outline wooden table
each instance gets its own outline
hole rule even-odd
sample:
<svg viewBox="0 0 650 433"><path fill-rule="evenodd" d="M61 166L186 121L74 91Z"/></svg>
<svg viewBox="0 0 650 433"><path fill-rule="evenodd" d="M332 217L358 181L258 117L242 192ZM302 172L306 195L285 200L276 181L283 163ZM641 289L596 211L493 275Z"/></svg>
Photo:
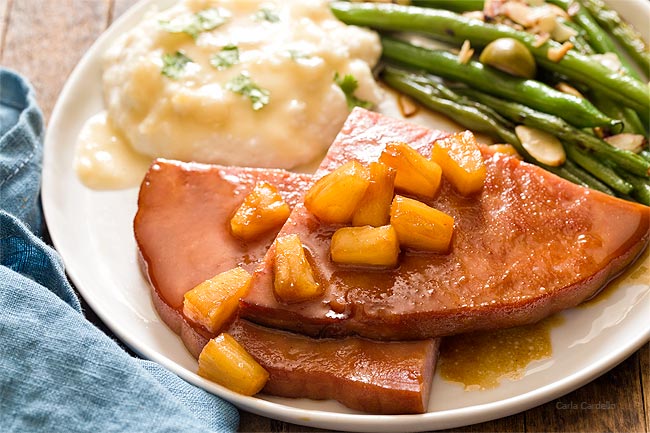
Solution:
<svg viewBox="0 0 650 433"><path fill-rule="evenodd" d="M70 72L84 53L94 41L116 18L137 0L0 0L0 65L16 70L28 78L36 89L38 100L47 120L60 91ZM591 383L567 395L543 405L513 416L463 428L453 431L508 432L535 432L539 431L558 432L647 432L650 427L650 345L647 344L617 367ZM289 424L242 412L240 431L262 431L289 432L318 430ZM584 408L599 403L609 403L608 409L594 410ZM89 318L110 334L97 318L87 309ZM576 403L577 409L571 408L570 403Z"/></svg>

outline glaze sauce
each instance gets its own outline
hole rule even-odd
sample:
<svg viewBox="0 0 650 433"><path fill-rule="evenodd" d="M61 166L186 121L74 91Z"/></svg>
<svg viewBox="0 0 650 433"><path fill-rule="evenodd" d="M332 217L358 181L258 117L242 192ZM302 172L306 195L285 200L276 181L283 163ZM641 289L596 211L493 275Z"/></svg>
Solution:
<svg viewBox="0 0 650 433"><path fill-rule="evenodd" d="M640 284L643 285L648 285L648 283L650 272L650 248L646 247L645 251L641 255L632 266L628 267L624 272L613 280L595 296L579 305L578 308L587 308L595 304L610 298L612 294L619 290L623 284L627 286Z"/></svg>
<svg viewBox="0 0 650 433"><path fill-rule="evenodd" d="M439 361L437 367L442 378L446 380L463 384L466 390L483 390L497 387L503 379L517 380L524 376L526 367L533 361L546 359L552 356L551 333L552 328L562 324L564 320L561 316L554 315L535 324L507 329L494 331L476 332L443 338Z"/></svg>
<svg viewBox="0 0 650 433"><path fill-rule="evenodd" d="M74 166L78 177L84 185L97 190L120 189L124 188L137 187L140 183L151 162L151 158L143 156L134 151L119 132L113 126L105 111L102 111L89 119L84 125L78 138Z"/></svg>

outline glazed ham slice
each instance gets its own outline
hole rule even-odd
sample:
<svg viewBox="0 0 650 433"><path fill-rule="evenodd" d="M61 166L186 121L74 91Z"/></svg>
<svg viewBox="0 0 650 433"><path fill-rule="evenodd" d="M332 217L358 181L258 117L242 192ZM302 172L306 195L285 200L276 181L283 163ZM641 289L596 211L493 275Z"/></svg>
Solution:
<svg viewBox="0 0 650 433"><path fill-rule="evenodd" d="M329 238L339 226L322 224L299 203L279 234L297 233L315 265L318 281L325 290L324 295L316 300L290 304L279 303L274 296L272 277L273 249L269 250L263 265L255 275L252 289L242 302L241 316L258 323L315 336L359 335L376 339L399 340L428 338L472 331L508 327L532 323L560 310L572 307L592 296L635 259L648 243L650 208L579 187L525 162L484 148L482 152L487 170L487 177L482 192L470 198L459 196L445 180L438 197L426 203L455 217L454 236L449 254L402 253L397 269L383 271L355 269L334 264L329 257ZM350 116L316 174L317 179L352 158L362 162L375 161L384 147L391 141L405 141L426 156L430 156L432 143L441 133L357 108Z"/></svg>
<svg viewBox="0 0 650 433"><path fill-rule="evenodd" d="M228 222L236 209L258 181L266 181L276 186L289 205L295 206L311 183L311 176L276 170L213 166L164 160L156 160L142 182L134 225L134 231L144 269L150 281L153 304L162 319L182 340L192 355L197 357L208 340L214 336L185 317L182 312L183 294L197 284L219 273L241 265L251 271L263 258L276 233L271 233L252 243L240 242L229 233ZM334 340L328 339L316 340L303 336L265 328L237 318L227 330L271 374L263 393L287 397L337 400L351 408L372 413L387 414L420 413L426 411L439 343L438 339L388 343L352 337Z"/></svg>
<svg viewBox="0 0 650 433"><path fill-rule="evenodd" d="M329 399L337 400L348 407L370 413L383 414L405 414L426 412L440 339L434 339L398 342L374 341L362 338L324 339L316 340L308 337L265 328L239 319L227 330L269 372L270 378L263 390L267 394L294 398Z"/></svg>
<svg viewBox="0 0 650 433"><path fill-rule="evenodd" d="M175 309L182 308L183 295L198 284L221 272L240 265L251 273L263 258L276 233L269 233L252 242L241 241L230 234L229 221L239 205L258 181L267 181L277 187L284 200L292 207L301 200L303 193L311 184L311 176L278 170L215 166L158 159L152 164L141 185L138 202L138 211L134 220L134 233L148 277L165 302Z"/></svg>

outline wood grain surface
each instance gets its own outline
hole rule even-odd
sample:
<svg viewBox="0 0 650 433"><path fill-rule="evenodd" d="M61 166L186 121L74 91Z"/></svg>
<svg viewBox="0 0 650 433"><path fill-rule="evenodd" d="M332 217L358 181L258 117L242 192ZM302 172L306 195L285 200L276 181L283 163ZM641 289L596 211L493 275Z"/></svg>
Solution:
<svg viewBox="0 0 650 433"><path fill-rule="evenodd" d="M17 71L29 79L34 87L46 120L48 119L58 95L68 76L83 54L107 27L133 4L134 0L0 0L0 65ZM647 432L650 425L650 343L645 346L611 371L576 391L540 406L512 416L449 431L470 432ZM313 432L321 430L289 424L248 413L241 412L240 432ZM88 318L110 333L90 311ZM601 409L590 409L600 403Z"/></svg>

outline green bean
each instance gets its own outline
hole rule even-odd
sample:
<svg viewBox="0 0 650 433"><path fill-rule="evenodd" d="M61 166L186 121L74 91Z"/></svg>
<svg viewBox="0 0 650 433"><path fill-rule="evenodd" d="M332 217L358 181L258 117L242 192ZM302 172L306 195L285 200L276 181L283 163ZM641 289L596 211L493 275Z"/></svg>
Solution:
<svg viewBox="0 0 650 433"><path fill-rule="evenodd" d="M581 186L586 188L590 186L583 181L580 177L564 166L555 167L545 166L541 164L537 164L541 167L550 172L560 177L573 183Z"/></svg>
<svg viewBox="0 0 650 433"><path fill-rule="evenodd" d="M579 32L579 34L570 38L576 50L585 55L591 55L595 52L602 53L612 52L618 56L625 71L635 78L640 79L640 76L629 62L626 57L618 54L618 50L614 41L607 32L605 32L586 9L578 3L570 0L546 0L547 2L555 4L567 11L571 8L573 21L563 20L563 24L570 27ZM645 134L645 128L634 111L626 107L620 107L608 100L605 104L595 106L612 118L623 120L626 130L634 133ZM429 7L439 7L450 10L461 11L469 10L470 5L459 5L453 9L450 8L460 2L451 2L443 0L437 1L424 0L417 5ZM470 2L473 9L481 9L483 5L480 0ZM583 38L586 33L589 43Z"/></svg>
<svg viewBox="0 0 650 433"><path fill-rule="evenodd" d="M504 125L501 116L489 107L459 95L441 83L436 81L435 77L414 73L386 65L381 75L383 80L391 87L412 97L433 110L446 115L463 127L484 133L512 145L525 160L538 165L547 170L576 184L594 189L608 194L615 195L611 189L570 161L566 161L561 167L553 167L538 163L522 146L518 138L512 131L513 125Z"/></svg>
<svg viewBox="0 0 650 433"><path fill-rule="evenodd" d="M514 130L514 124L502 116L493 109L485 105L458 94L450 89L448 86L444 85L441 78L421 71L417 72L411 72L388 65L385 69L401 75L406 76L408 80L414 82L431 90L436 96L453 101L461 105L475 108L492 120L499 126L505 128L507 134L514 136L511 131ZM511 141L497 135L496 137L504 140L512 145Z"/></svg>
<svg viewBox="0 0 650 433"><path fill-rule="evenodd" d="M595 154L604 159L610 160L620 167L642 177L650 177L650 162L632 152L619 149L594 136L573 127L559 117L540 112L524 105L499 99L474 89L465 88L455 90L459 93L467 96L493 108L502 115L514 122L522 124L551 133L564 142L576 145Z"/></svg>
<svg viewBox="0 0 650 433"><path fill-rule="evenodd" d="M628 132L641 134L645 134L645 128L639 119L635 111L628 107L622 107L608 98L601 96L598 98L589 99L600 111L609 117L615 119L619 119L623 121L623 132ZM579 32L578 34L570 38L570 42L574 44L574 48L582 54L589 55L597 54L590 44L583 38L584 29L571 21L562 20L563 24L570 27ZM570 3L564 0L546 0L550 3L554 3L562 6L575 3ZM629 64L629 72L636 78L640 78ZM598 27L599 33L608 38L608 36ZM627 61L623 56L618 56L622 63ZM598 26L589 15L591 21L596 27ZM603 53L607 51L598 50L598 52ZM587 16L589 14L582 9L585 13ZM540 80L546 82L546 79ZM599 93L595 91L594 95Z"/></svg>
<svg viewBox="0 0 650 433"><path fill-rule="evenodd" d="M571 11L571 18L586 33L589 44L597 53L605 53L609 52L617 54L618 50L614 41L610 35L605 31L599 25L588 10L578 2L571 0L545 0L549 3L555 4L561 7L567 12ZM633 69L627 60L622 56L618 56L625 67L635 78L640 79L640 77Z"/></svg>
<svg viewBox="0 0 650 433"><path fill-rule="evenodd" d="M648 161L650 161L650 151L644 149L639 152L639 155L643 158Z"/></svg>
<svg viewBox="0 0 650 433"><path fill-rule="evenodd" d="M627 125L627 130L632 133L640 134L644 135L647 133L645 127L641 122L636 112L632 110L628 107L621 107L621 116L617 118L623 119L624 129Z"/></svg>
<svg viewBox="0 0 650 433"><path fill-rule="evenodd" d="M572 15L572 19L587 33L587 37L590 45L599 54L612 53L616 54L619 59L624 70L634 78L641 80L641 77L626 57L619 54L619 50L614 40L609 33L604 30L585 7L578 2L570 0L546 0L549 2L558 5L568 11L571 9Z"/></svg>
<svg viewBox="0 0 650 433"><path fill-rule="evenodd" d="M457 80L476 87L482 88L486 92L528 105L541 111L566 117L576 127L615 126L621 121L614 121L599 111L589 102L585 99L563 93L535 80L515 77L485 66L479 62L470 61L465 64L460 63L457 56L444 50L431 50L413 45L390 37L382 37L383 54L385 58L423 69L447 79Z"/></svg>
<svg viewBox="0 0 650 433"><path fill-rule="evenodd" d="M546 0L547 2L560 6L567 12L571 6L571 19L574 21L567 21L562 24L575 28L579 27L586 35L587 42L583 37L575 38L571 38L571 41L578 50L584 54L589 54L587 46L594 48L599 53L603 53L610 52L617 53L617 48L612 39L600 26L585 7L578 2L570 0ZM413 0L409 3L414 6L433 8L438 8L460 13L477 10L483 10L485 0ZM641 79L624 57L619 56L630 71L637 79ZM589 45L584 45L585 41ZM599 3L596 7L600 7Z"/></svg>
<svg viewBox="0 0 650 433"><path fill-rule="evenodd" d="M505 25L491 24L443 10L389 4L334 2L329 5L336 17L348 24L366 26L380 30L420 32L444 41L458 43L469 40L474 47L483 47L495 39L507 37L518 39L527 46L540 66L561 74L577 82L583 83L608 95L614 100L639 112L643 118L650 118L650 111L647 85L631 77L611 71L588 57L570 50L557 62L548 59L548 50L560 48L560 44L550 41L538 46L536 37L526 32L517 30Z"/></svg>
<svg viewBox="0 0 650 433"><path fill-rule="evenodd" d="M587 153L580 150L577 147L569 145L564 147L569 158L585 170L620 194L628 195L634 190L634 186L630 183L624 180L611 168L601 163L597 160Z"/></svg>
<svg viewBox="0 0 650 433"><path fill-rule="evenodd" d="M602 112L612 118L623 120L623 132L626 132L645 135L645 128L634 111L626 107L622 107L611 101L611 99L597 92L592 92L591 99L592 103Z"/></svg>
<svg viewBox="0 0 650 433"><path fill-rule="evenodd" d="M414 6L433 8L440 8L460 13L479 10L483 10L484 4L484 0L411 0L410 4Z"/></svg>
<svg viewBox="0 0 650 433"><path fill-rule="evenodd" d="M383 81L391 87L413 98L432 110L445 115L455 121L463 127L476 132L484 133L513 145L517 148L522 148L513 131L505 127L476 107L462 105L441 95L442 92L429 83L418 82L410 78L408 73L392 67L386 67L381 74Z"/></svg>
<svg viewBox="0 0 650 433"><path fill-rule="evenodd" d="M429 74L424 71L411 71L397 67L393 65L386 65L384 71L406 77L410 80L422 85L431 87L436 95L453 101L457 101L462 97L442 83L443 79L435 75Z"/></svg>
<svg viewBox="0 0 650 433"><path fill-rule="evenodd" d="M650 76L650 52L647 45L637 31L620 18L617 12L608 7L602 0L581 0L582 5L590 12L598 23L613 35L630 56L639 66L647 77Z"/></svg>
<svg viewBox="0 0 650 433"><path fill-rule="evenodd" d="M547 0L548 2L558 5L568 12L571 8L572 15L572 19L586 32L589 39L590 46L598 53L612 53L618 56L621 63L622 69L636 79L642 79L626 57L619 54L616 44L610 35L604 30L600 26L592 16L590 12L577 2L569 0ZM601 96L595 104L599 109L611 117L623 120L624 124L624 130L635 133L645 134L645 128L635 111L627 107L621 107L609 100L611 98L604 98ZM579 45L580 41L576 40ZM616 112L615 116L612 111Z"/></svg>
<svg viewBox="0 0 650 433"><path fill-rule="evenodd" d="M566 160L562 166L565 170L571 173L579 179L580 179L581 183L590 188L596 190L600 191L609 195L615 195L614 191L602 182L578 166L571 160Z"/></svg>
<svg viewBox="0 0 650 433"><path fill-rule="evenodd" d="M593 48L586 39L584 29L579 26L571 21L562 19L562 24L573 29L578 32L578 34L570 37L569 41L573 44L575 49L581 54L586 55L592 55L596 53Z"/></svg>
<svg viewBox="0 0 650 433"><path fill-rule="evenodd" d="M633 185L634 189L631 194L635 199L646 206L650 206L650 182L646 179L641 178L630 174L626 172L621 170L617 170L617 173L626 181Z"/></svg>

